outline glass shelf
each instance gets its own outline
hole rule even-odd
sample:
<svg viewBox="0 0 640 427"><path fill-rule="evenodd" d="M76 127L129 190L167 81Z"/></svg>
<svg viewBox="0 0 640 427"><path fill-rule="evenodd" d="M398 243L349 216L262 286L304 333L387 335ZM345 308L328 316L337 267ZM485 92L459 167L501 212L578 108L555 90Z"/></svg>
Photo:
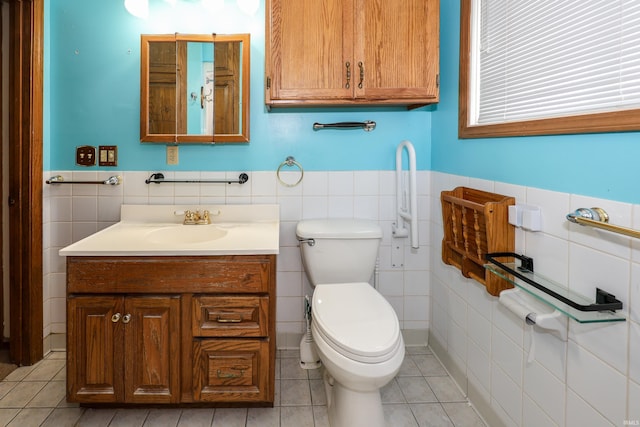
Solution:
<svg viewBox="0 0 640 427"><path fill-rule="evenodd" d="M589 305L594 304L594 300L583 296L572 291L536 273L530 271L522 270L514 262L510 263L502 263L505 268L494 264L485 264L484 267L492 273L504 279L541 301L553 307L564 314L580 323L592 323L613 322L626 321L625 317L615 311L608 310L602 311L581 311L561 301L553 296L548 294L513 274L514 270L526 279L535 283L561 296L581 305Z"/></svg>

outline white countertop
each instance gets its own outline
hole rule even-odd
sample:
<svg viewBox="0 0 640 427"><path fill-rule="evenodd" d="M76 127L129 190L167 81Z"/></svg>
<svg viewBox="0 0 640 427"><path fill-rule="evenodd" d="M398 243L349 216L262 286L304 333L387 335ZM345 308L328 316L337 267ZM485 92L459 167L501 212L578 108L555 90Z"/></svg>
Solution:
<svg viewBox="0 0 640 427"><path fill-rule="evenodd" d="M87 237L58 251L61 256L193 256L226 255L279 254L279 205L192 205L188 206L164 205L122 205L120 222ZM211 225L183 225L183 211L188 210L211 211Z"/></svg>

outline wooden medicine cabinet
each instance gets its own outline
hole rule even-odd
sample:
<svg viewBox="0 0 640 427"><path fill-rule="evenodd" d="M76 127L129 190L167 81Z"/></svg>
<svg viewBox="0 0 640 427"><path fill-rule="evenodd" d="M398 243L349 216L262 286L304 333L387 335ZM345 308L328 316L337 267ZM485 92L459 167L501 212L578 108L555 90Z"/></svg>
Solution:
<svg viewBox="0 0 640 427"><path fill-rule="evenodd" d="M141 114L140 118L141 142L162 143L238 143L249 142L250 47L250 34L219 35L215 34L162 34L162 35L141 35Z"/></svg>

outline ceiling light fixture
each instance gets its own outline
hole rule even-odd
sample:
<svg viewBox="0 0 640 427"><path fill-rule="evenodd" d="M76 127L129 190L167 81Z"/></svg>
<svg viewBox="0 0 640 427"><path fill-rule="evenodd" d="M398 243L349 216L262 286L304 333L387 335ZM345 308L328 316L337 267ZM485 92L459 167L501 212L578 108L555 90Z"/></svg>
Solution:
<svg viewBox="0 0 640 427"><path fill-rule="evenodd" d="M148 18L149 9L149 5L148 0L124 0L124 5L127 11L134 16L144 19Z"/></svg>

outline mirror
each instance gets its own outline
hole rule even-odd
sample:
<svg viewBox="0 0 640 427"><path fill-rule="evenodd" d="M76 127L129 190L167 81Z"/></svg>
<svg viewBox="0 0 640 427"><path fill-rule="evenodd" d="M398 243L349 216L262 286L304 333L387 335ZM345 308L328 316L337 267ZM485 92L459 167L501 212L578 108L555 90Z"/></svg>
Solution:
<svg viewBox="0 0 640 427"><path fill-rule="evenodd" d="M249 141L249 62L250 34L220 35L195 35L172 34L168 35L141 35L141 113L140 122L142 142L178 143L229 143Z"/></svg>

